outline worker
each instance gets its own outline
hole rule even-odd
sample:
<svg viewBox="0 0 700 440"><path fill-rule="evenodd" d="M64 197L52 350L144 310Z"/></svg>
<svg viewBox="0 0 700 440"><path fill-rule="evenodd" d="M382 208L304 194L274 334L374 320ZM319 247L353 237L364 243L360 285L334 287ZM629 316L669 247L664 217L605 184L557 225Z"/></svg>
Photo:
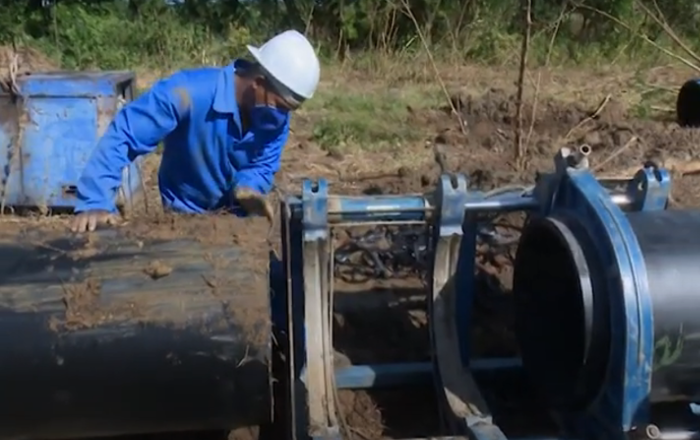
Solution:
<svg viewBox="0 0 700 440"><path fill-rule="evenodd" d="M305 36L295 31L284 31L259 47L247 46L252 61L239 59L224 68L208 67L183 70L157 82L146 92L120 110L100 140L77 185L76 217L71 225L74 232L93 231L100 223L111 223L116 212L115 196L121 184L123 169L139 156L154 152L163 141L162 158L158 174L161 199L166 210L184 213L203 213L228 208L242 215L264 215L271 219L272 211L265 197L272 189L275 175L279 171L282 152L289 134L290 114L315 93L320 77L319 61L312 46Z"/></svg>

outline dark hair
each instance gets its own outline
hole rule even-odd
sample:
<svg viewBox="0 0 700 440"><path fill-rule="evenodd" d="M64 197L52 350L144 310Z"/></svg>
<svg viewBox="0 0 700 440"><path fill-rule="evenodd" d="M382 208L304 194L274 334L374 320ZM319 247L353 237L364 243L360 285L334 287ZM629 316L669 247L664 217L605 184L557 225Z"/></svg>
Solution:
<svg viewBox="0 0 700 440"><path fill-rule="evenodd" d="M248 78L252 78L256 77L261 76L266 79L267 79L265 70L259 63L255 62L250 62L249 66L246 66L245 70L241 72L244 77Z"/></svg>

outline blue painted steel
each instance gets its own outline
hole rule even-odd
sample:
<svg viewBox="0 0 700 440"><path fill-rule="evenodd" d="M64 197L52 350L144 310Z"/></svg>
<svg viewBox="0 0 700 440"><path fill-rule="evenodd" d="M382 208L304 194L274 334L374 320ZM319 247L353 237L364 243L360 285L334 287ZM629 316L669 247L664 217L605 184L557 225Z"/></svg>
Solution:
<svg viewBox="0 0 700 440"><path fill-rule="evenodd" d="M471 334L473 327L472 323L474 306L476 297L476 274L477 240L479 225L474 211L467 211L463 216L462 234L457 265L455 285L456 287L454 317L455 323L459 337L459 353L462 366L474 371L471 359L471 338L467 336Z"/></svg>
<svg viewBox="0 0 700 440"><path fill-rule="evenodd" d="M116 88L130 86L134 79L134 73L127 71L103 71L81 72L59 71L55 72L35 73L25 77L18 78L18 85L22 95L26 97L42 98L46 97L57 98L89 98L108 97L116 94Z"/></svg>
<svg viewBox="0 0 700 440"><path fill-rule="evenodd" d="M286 324L293 350L289 373L295 385L292 389L294 429L298 438L308 438L310 423L307 412L309 384L304 382L310 357L308 331L310 325L320 328L309 320L309 297L317 301L325 291L321 242L328 240L329 224L337 222L426 221L433 226L434 264L431 274L431 338L436 347L432 375L447 395L445 409L461 420L456 429L475 438L504 439L503 434L493 422L470 373L499 367L498 363L482 365L483 360L470 361L468 338L474 294L474 259L477 225L475 211L537 210L536 215L558 215L574 219L592 239L590 245L603 266L611 268L607 286L613 323L611 361L608 367L605 384L592 406L581 411L559 414L559 420L581 439L623 440L623 432L648 423L648 404L646 399L650 386L653 334L651 311L644 264L637 240L617 202L632 210L664 210L670 187L670 178L664 170L650 168L640 171L628 188L626 197L612 199L591 173L560 154L555 161L555 173L542 176L531 195L467 193L465 179L459 176L455 187L451 176L443 176L434 196L376 196L358 197L328 196L326 181L320 181L317 188L310 182L304 182L302 198L288 198L289 222L283 233L287 263L286 276L290 280L287 309L292 319ZM424 382L430 378L425 364L359 365L335 371L335 380L337 388L365 388ZM314 439L334 438L339 431L333 426L326 426ZM301 271L315 279L299 280ZM455 404L455 395L466 405ZM448 322L439 330L436 322ZM439 331L450 338L437 338ZM311 243L316 243L313 253L309 251Z"/></svg>
<svg viewBox="0 0 700 440"><path fill-rule="evenodd" d="M669 172L664 169L648 167L638 171L628 186L627 191L633 202L630 208L635 211L657 211L666 209L671 189L671 178Z"/></svg>
<svg viewBox="0 0 700 440"><path fill-rule="evenodd" d="M336 384L338 389L363 389L384 388L407 385L423 385L432 383L434 373L432 364L426 363L409 363L362 365L357 365L336 369ZM473 360L469 367L471 372L475 374L484 373L504 373L518 371L523 367L518 358L487 358Z"/></svg>
<svg viewBox="0 0 700 440"><path fill-rule="evenodd" d="M305 180L302 185L302 222L304 238L305 242L321 239L326 239L328 236L328 184L325 179L321 179L315 184L309 180Z"/></svg>
<svg viewBox="0 0 700 440"><path fill-rule="evenodd" d="M303 263L304 291L304 333L305 365L301 375L306 388L306 400L302 414L306 416L305 425L306 435L313 440L340 440L340 428L335 408L334 389L330 389L334 375L332 358L333 348L330 339L332 324L331 320L330 299L332 288L332 280L330 231L328 221L328 182L321 178L316 184L307 180L302 183Z"/></svg>
<svg viewBox="0 0 700 440"><path fill-rule="evenodd" d="M338 213L342 213L342 219L345 221L365 221L378 220L385 221L389 220L412 221L420 221L425 220L426 200L423 195L417 195L415 196L377 196L355 197L333 197L331 205L338 208Z"/></svg>
<svg viewBox="0 0 700 440"><path fill-rule="evenodd" d="M414 221L421 222L429 219L434 207L430 197L424 195L402 196L395 195L369 196L359 197L331 195L329 199L330 223L345 222L409 222ZM507 193L487 198L485 193L479 192L471 192L465 203L464 209L469 212L484 211L497 211L504 212L521 210L528 211L539 209L539 205L536 199L531 195L526 195ZM292 211L301 209L300 201L292 196L289 200ZM294 215L302 215L296 211Z"/></svg>
<svg viewBox="0 0 700 440"><path fill-rule="evenodd" d="M469 199L465 205L465 209L469 212L476 211L491 211L500 212L523 211L531 211L536 210L540 207L537 201L532 195L525 195L517 193L507 193L491 196L481 192L474 192L470 194Z"/></svg>
<svg viewBox="0 0 700 440"><path fill-rule="evenodd" d="M333 224L341 222L357 223L368 222L416 222L428 221L435 207L431 197L425 195L407 196L392 195L388 196L366 196L362 197L329 195L329 223ZM488 211L499 212L522 211L530 212L540 210L540 200L548 200L548 195L512 192L490 196L486 193L480 192L470 192L464 206L467 213ZM288 200L288 206L294 216L301 216L301 201L298 197L290 196ZM616 203L626 205L627 197L614 199ZM662 169L661 172L668 173Z"/></svg>
<svg viewBox="0 0 700 440"><path fill-rule="evenodd" d="M337 389L360 389L387 388L406 385L421 384L431 384L433 379L433 369L431 363L422 363L415 362L411 363L384 364L374 365L358 365L341 368L335 371Z"/></svg>
<svg viewBox="0 0 700 440"><path fill-rule="evenodd" d="M110 122L120 105L132 99L134 75L128 72L109 72L75 73L58 72L26 76L17 81L21 95L17 100L7 96L0 96L0 100L6 108L0 113L0 167L3 171L2 180L2 202L7 206L49 208L73 208L75 204L75 187L85 165L102 133ZM141 192L140 177L137 164L133 164L124 171L124 183L121 195L122 202L129 203Z"/></svg>
<svg viewBox="0 0 700 440"><path fill-rule="evenodd" d="M473 286L465 286L458 281L459 276L473 272L474 258L472 241L472 252L467 253L463 241L465 218L465 208L468 198L466 177L442 175L435 196L436 208L433 230L433 241L434 245L432 270L430 274L430 298L429 303L431 339L433 347L433 361L435 368L435 383L441 392L443 415L454 432L479 440L506 440L505 436L493 422L492 417L470 371L465 367L464 356L469 354L465 342L470 333L458 324L459 320L469 320L469 316L462 315L464 311L457 308L465 302L458 302L457 297L468 295ZM460 291L462 287L466 287L467 292ZM469 228L470 233L476 234Z"/></svg>
<svg viewBox="0 0 700 440"><path fill-rule="evenodd" d="M567 428L581 438L622 440L633 427L647 424L649 415L647 398L650 388L653 348L653 320L644 259L634 234L622 210L615 205L606 191L589 171L562 166L559 162L556 173L541 180L535 192L540 197L543 215L553 215L576 220L577 225L585 230L602 267L610 268L607 283L607 293L610 303L612 329L611 358L600 394L591 406L583 411L560 414L560 419ZM666 174L653 170L644 170L637 178L629 194L633 198L632 207L655 209L664 206L669 182ZM638 190L643 187L650 190Z"/></svg>
<svg viewBox="0 0 700 440"><path fill-rule="evenodd" d="M462 236L462 227L465 216L465 206L469 199L467 189L467 181L464 175L451 176L447 175L442 175L437 189L436 198L436 207L439 217L436 221L438 234L438 237Z"/></svg>

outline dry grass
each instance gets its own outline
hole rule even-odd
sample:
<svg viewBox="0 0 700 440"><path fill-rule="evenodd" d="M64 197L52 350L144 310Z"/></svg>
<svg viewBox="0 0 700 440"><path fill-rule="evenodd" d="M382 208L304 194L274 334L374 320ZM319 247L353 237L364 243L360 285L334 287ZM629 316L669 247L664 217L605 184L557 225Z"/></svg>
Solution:
<svg viewBox="0 0 700 440"><path fill-rule="evenodd" d="M426 60L405 64L385 59L380 63L366 68L339 64L324 67L323 80L315 97L295 114L288 150L296 150L287 156L287 168L294 168L290 178L311 176L329 177L386 171L404 166L413 167L433 161L433 151L426 147L436 136L435 126L415 115L447 106L442 89L435 80L435 72ZM620 66L583 69L549 68L527 69L525 99L530 99L537 88L538 100L554 99L565 102L577 103L593 108L607 95L623 106L628 113L640 116L656 116L659 112L673 107L676 92L685 80L693 76L692 70L678 63L640 71ZM449 93L455 96L480 95L493 88L512 92L516 90L517 68L506 66L486 67L478 65L438 66L439 74ZM137 69L139 89L146 88L158 78L167 74ZM147 160L151 169L156 168L157 157Z"/></svg>

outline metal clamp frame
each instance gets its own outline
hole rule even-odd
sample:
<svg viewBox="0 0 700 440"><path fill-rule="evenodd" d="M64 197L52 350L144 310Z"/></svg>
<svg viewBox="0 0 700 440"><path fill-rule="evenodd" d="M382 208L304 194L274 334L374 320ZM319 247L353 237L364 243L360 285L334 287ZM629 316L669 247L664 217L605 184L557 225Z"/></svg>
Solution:
<svg viewBox="0 0 700 440"><path fill-rule="evenodd" d="M623 211L613 201L606 190L586 167L572 167L561 159L561 153L555 161L556 171L541 182L537 193L549 195L541 199L541 215L561 213L577 219L578 225L586 228L588 237L599 237L593 244L602 267L610 268L606 288L610 303L612 329L611 358L600 393L591 406L583 410L559 414L559 419L567 430L581 438L621 440L636 427L647 425L649 418L647 397L651 387L651 373L653 354L653 317L644 259L635 235ZM648 167L638 172L628 186L629 210L656 210L665 209L670 191L670 177L665 170Z"/></svg>
<svg viewBox="0 0 700 440"><path fill-rule="evenodd" d="M474 270L474 259L465 262L462 251L463 226L465 222L465 207L468 197L466 176L461 175L451 176L443 175L440 180L436 195L436 217L433 228L434 257L429 285L431 289L429 302L430 316L431 340L433 347L433 361L436 372L435 377L437 388L443 392L444 406L450 412L443 415L455 434L462 435L471 434L475 439L506 440L505 436L493 422L487 406L477 386L471 373L463 362L464 346L469 333L459 332L458 317L463 311L458 309L458 296L468 293L457 287L461 285L457 279L461 274ZM466 258L473 254L469 252Z"/></svg>
<svg viewBox="0 0 700 440"><path fill-rule="evenodd" d="M285 376L286 383L276 393L276 414L281 431L275 435L280 438L291 438L299 440L337 440L341 439L334 398L335 388L331 324L332 290L332 249L328 219L328 184L324 179L315 183L307 180L303 183L301 200L286 200L283 204L283 216L282 237L287 291L285 296L276 303L281 313L276 317L281 328L275 334L283 339L278 345L285 358L279 359L276 371ZM292 212L292 207L301 207L300 212Z"/></svg>
<svg viewBox="0 0 700 440"><path fill-rule="evenodd" d="M328 183L322 179L315 184L310 181L304 181L302 189L303 262L304 298L304 324L305 369L303 376L306 386L306 402L309 434L310 438L322 440L340 439L340 431L336 409L333 360L332 327L332 261L333 255L328 222Z"/></svg>
<svg viewBox="0 0 700 440"><path fill-rule="evenodd" d="M665 210L667 206L671 189L671 178L668 170L659 168L655 166L650 166L641 169L636 173L633 179L628 185L627 192L632 202L631 209L635 211L654 211Z"/></svg>
<svg viewBox="0 0 700 440"><path fill-rule="evenodd" d="M570 211L583 220L593 237L607 237L596 245L604 264L618 268L619 277L608 280L608 290L619 293L610 297L614 320L628 324L614 335L613 352L619 355L608 368L609 386L586 412L565 415L566 425L589 438L619 439L613 435L645 421L644 398L649 387L648 363L651 358L651 329L644 269L636 239L617 203L628 209L645 210L664 209L670 188L670 178L664 170L649 168L640 171L630 185L622 203L616 202L581 162L558 157L555 172L541 177L532 196L488 200L483 194L468 192L465 176L442 176L435 194L429 196L329 197L327 181L304 181L301 197L285 200L287 212L282 226L287 293L282 301L285 318L279 319L278 344L289 357L283 362L289 385L285 390L282 416L290 418L285 424L295 439L340 439L341 432L335 406L336 378L339 387L370 386L378 381L399 383L398 375L419 382L424 370L420 366L399 364L386 366L358 365L344 371L334 371L331 321L333 249L329 225L386 222L393 224L425 222L430 232L434 251L430 279L430 331L433 350L432 377L442 395L444 414L454 434L481 439L506 439L496 425L471 375L482 365L470 360L469 334L473 298L477 211L522 209L539 211L539 215L548 215L554 211ZM390 374L393 380L383 380Z"/></svg>

